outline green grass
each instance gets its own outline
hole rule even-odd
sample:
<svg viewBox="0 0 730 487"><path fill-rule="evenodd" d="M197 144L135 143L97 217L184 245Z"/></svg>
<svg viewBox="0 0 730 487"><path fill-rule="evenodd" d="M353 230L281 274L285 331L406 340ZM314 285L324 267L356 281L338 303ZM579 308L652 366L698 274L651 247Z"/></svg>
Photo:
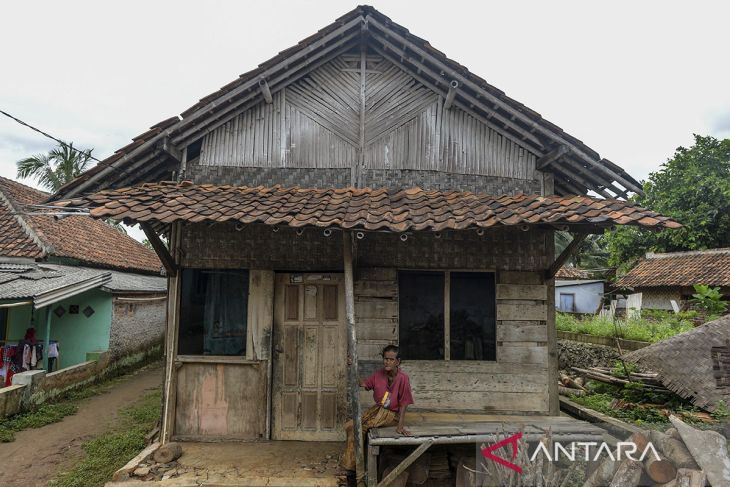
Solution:
<svg viewBox="0 0 730 487"><path fill-rule="evenodd" d="M159 418L160 410L161 392L157 390L148 394L138 403L123 410L121 415L110 431L99 436L85 443L82 448L86 454L85 458L69 471L62 474L49 484L55 487L93 487L102 486L111 479L114 472L123 466L146 446L145 437L154 426Z"/></svg>
<svg viewBox="0 0 730 487"><path fill-rule="evenodd" d="M115 385L128 379L131 372L126 374L107 379L101 382L82 387L65 393L51 402L44 403L31 410L6 418L0 419L0 444L15 441L15 433L28 429L38 428L61 421L64 417L75 414L78 410L78 401L109 391Z"/></svg>
<svg viewBox="0 0 730 487"><path fill-rule="evenodd" d="M617 320L616 323L608 319L595 316L582 318L578 318L570 314L556 312L556 325L558 330L568 332L589 334L595 336L612 337L617 336L624 339L642 341L654 343L695 328L692 320L693 312L681 313L677 314L660 312L644 313L642 319L622 320Z"/></svg>

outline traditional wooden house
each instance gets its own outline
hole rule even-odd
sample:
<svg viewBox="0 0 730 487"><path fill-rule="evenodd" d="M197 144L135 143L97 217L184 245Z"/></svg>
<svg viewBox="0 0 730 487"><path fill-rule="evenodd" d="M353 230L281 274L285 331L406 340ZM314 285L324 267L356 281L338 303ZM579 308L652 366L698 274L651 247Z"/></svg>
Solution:
<svg viewBox="0 0 730 487"><path fill-rule="evenodd" d="M142 223L170 275L165 406L162 439L343 439L342 425L348 415L348 389L356 389L355 378L378 366L383 345L398 343L414 389L416 407L424 410L555 416L559 414L553 277L582 236L618 224L667 229L679 224L621 199L642 187L622 169L466 69L372 8L364 5L210 95L181 114L156 125L54 195L66 208L90 208L91 215ZM554 256L553 232L557 229L575 232L577 237L562 256ZM169 236L169 247L157 239L158 232ZM350 394L357 415L357 394ZM607 199L585 196L592 191Z"/></svg>

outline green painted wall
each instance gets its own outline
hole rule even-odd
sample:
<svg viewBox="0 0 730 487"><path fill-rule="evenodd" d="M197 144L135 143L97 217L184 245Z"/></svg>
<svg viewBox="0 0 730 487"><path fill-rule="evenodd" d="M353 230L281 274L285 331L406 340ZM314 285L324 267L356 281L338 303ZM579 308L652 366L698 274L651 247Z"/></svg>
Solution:
<svg viewBox="0 0 730 487"><path fill-rule="evenodd" d="M31 304L10 308L8 308L8 316L7 339L9 341L15 341L23 338L25 334L26 329L31 326L32 306ZM38 317L41 321L45 319L45 313L42 311L36 311L36 324L39 322Z"/></svg>
<svg viewBox="0 0 730 487"><path fill-rule="evenodd" d="M59 305L64 307L66 311L60 318L51 312L51 328L50 339L59 341L59 368L65 368L86 361L86 352L108 350L109 344L112 314L112 295L95 289L48 306L51 310L55 310ZM45 340L45 313L41 312L43 320L36 319L37 326L36 331L38 340ZM88 305L96 312L88 319L82 312ZM79 314L70 314L69 309L70 305L79 305Z"/></svg>
<svg viewBox="0 0 730 487"><path fill-rule="evenodd" d="M44 341L46 334L46 312L49 307L51 311L51 327L50 340L58 340L60 358L58 368L63 368L85 362L87 352L108 350L109 345L112 314L112 298L111 294L96 290L91 290L34 312L34 320L37 340ZM28 305L9 309L8 324L8 341L15 341L23 338L27 328L31 326L32 306ZM88 306L94 309L94 314L88 319L82 311ZM59 305L64 307L65 312L60 318L53 312ZM70 314L70 305L79 305L79 314Z"/></svg>

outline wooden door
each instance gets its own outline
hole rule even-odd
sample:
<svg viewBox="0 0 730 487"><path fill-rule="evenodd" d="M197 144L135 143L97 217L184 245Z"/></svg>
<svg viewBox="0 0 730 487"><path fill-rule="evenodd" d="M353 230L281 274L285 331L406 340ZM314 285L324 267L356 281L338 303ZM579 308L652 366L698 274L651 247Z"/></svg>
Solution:
<svg viewBox="0 0 730 487"><path fill-rule="evenodd" d="M272 402L272 439L283 440L328 441L344 441L343 425L346 407L346 344L344 290L342 274L277 274L275 296L274 352Z"/></svg>

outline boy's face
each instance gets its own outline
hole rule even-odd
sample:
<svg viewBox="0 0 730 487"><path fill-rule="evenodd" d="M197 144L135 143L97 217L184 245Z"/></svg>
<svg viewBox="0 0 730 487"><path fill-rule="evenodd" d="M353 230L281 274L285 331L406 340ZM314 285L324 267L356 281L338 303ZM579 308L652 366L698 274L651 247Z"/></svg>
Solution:
<svg viewBox="0 0 730 487"><path fill-rule="evenodd" d="M400 360L397 356L397 353L393 351L386 351L383 356L383 362L385 370L389 372L395 369L400 364Z"/></svg>

